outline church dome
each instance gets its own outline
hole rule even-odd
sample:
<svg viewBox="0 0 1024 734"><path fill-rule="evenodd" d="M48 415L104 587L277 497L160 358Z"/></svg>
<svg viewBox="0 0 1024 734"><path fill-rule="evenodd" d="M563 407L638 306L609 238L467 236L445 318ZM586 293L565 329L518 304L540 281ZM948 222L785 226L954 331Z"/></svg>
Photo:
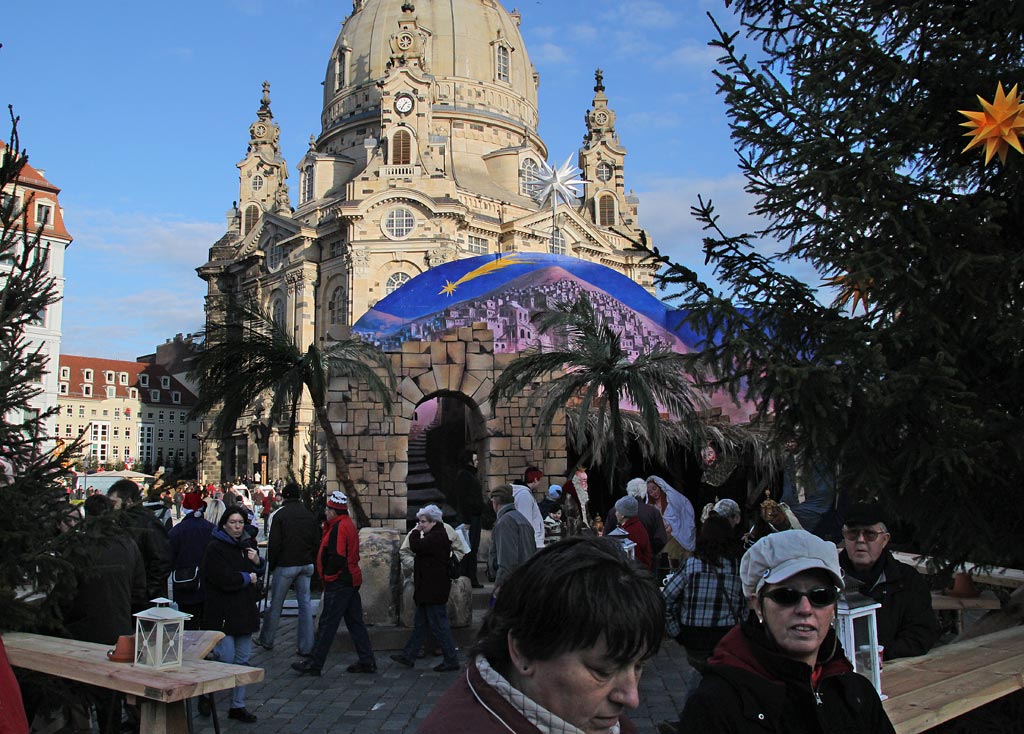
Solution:
<svg viewBox="0 0 1024 734"><path fill-rule="evenodd" d="M394 51L393 40L398 32L400 21L414 19L420 35L424 73L434 78L437 97L432 104L453 109L465 109L506 119L509 125L535 134L538 123L537 100L537 78L518 27L518 15L511 14L496 0L355 0L352 13L346 20L334 46L325 77L323 125L325 135L332 128L345 127L352 116L358 117L377 105L376 83L384 77Z"/></svg>

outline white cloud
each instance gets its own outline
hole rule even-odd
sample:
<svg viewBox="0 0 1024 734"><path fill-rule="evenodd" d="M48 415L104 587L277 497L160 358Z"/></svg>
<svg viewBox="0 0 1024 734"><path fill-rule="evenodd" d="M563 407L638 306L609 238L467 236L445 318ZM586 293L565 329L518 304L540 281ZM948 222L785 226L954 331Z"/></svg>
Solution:
<svg viewBox="0 0 1024 734"><path fill-rule="evenodd" d="M537 63L563 63L568 61L570 57L562 46L553 43L547 42L538 45L530 54L533 61Z"/></svg>
<svg viewBox="0 0 1024 734"><path fill-rule="evenodd" d="M608 20L614 23L636 27L660 29L677 25L680 20L681 13L678 9L674 9L661 2L654 0L633 0L628 3L616 3L615 7L601 14Z"/></svg>
<svg viewBox="0 0 1024 734"><path fill-rule="evenodd" d="M689 42L678 47L667 56L664 63L681 64L689 66L694 66L704 69L711 69L715 67L717 59L722 53L720 49L713 48L703 43Z"/></svg>
<svg viewBox="0 0 1024 734"><path fill-rule="evenodd" d="M107 210L74 209L68 226L76 240L68 256L73 258L82 252L88 252L90 257L100 253L105 257L138 263L158 262L164 265L196 267L205 262L209 247L225 233L226 221L222 224L140 213L117 213Z"/></svg>
<svg viewBox="0 0 1024 734"><path fill-rule="evenodd" d="M569 28L569 35L574 41L589 43L596 41L601 37L601 32L594 26L587 24L580 24Z"/></svg>
<svg viewBox="0 0 1024 734"><path fill-rule="evenodd" d="M661 129L665 129L677 127L682 121L680 115L674 112L661 112L650 110L651 111L634 112L627 114L623 119L624 124L642 129L648 129L652 128Z"/></svg>

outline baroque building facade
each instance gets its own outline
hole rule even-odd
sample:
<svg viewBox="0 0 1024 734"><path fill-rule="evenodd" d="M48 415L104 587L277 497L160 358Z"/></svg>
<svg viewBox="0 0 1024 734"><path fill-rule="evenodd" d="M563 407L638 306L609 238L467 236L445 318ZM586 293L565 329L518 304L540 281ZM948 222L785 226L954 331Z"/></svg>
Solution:
<svg viewBox="0 0 1024 734"><path fill-rule="evenodd" d="M331 339L384 297L429 268L455 259L488 254L552 252L606 265L652 290L654 267L633 244L647 239L638 222L638 200L625 189L625 149L619 139L601 72L597 71L592 106L586 111L583 144L576 159L586 181L578 201L557 208L537 201L538 174L549 153L538 132L538 73L530 61L520 30L521 14L507 11L497 0L356 0L327 59L320 131L297 166L298 187L293 201L267 82L239 170L238 202L228 212L228 232L210 248L209 261L197 270L208 285L207 321L222 319L229 298L255 299L303 345ZM270 455L271 477L285 474L276 458L285 452L276 431L253 443L260 416L249 416L238 428L234 442L204 456L204 476L248 473ZM307 407L299 415L300 424L311 424L312 413Z"/></svg>

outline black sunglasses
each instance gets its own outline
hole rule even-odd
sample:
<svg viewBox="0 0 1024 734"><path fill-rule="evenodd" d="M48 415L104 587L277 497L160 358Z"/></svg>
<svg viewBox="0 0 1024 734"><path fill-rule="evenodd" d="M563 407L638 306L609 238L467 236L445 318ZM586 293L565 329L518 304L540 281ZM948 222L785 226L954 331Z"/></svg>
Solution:
<svg viewBox="0 0 1024 734"><path fill-rule="evenodd" d="M812 606L818 608L824 608L835 604L839 597L839 591L834 587L819 587L804 591L787 587L780 587L763 593L764 597L769 599L779 606L790 607L798 605L803 597L806 597Z"/></svg>

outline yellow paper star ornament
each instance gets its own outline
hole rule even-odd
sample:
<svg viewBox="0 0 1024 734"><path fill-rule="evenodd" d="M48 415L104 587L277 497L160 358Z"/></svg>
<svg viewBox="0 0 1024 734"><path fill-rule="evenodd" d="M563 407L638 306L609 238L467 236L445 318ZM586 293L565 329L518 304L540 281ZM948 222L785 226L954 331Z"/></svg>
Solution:
<svg viewBox="0 0 1024 734"><path fill-rule="evenodd" d="M973 138L961 152L965 152L978 145L985 144L985 164L987 165L995 154L999 155L1001 162L1005 163L1010 145L1024 155L1018 134L1024 134L1024 106L1018 93L1018 86L1014 85L1007 96L999 81L994 100L990 103L978 95L983 111L958 110L970 120L959 125L974 129L963 135Z"/></svg>

